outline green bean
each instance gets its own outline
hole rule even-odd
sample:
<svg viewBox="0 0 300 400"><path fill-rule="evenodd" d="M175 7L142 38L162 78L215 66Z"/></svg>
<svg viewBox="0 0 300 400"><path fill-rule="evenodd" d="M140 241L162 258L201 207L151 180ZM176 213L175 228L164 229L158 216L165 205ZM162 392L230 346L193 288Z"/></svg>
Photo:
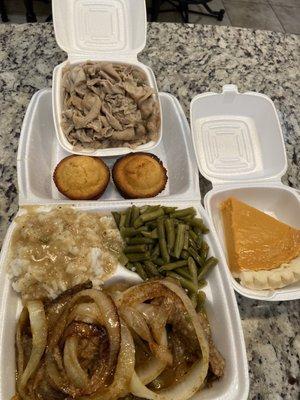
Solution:
<svg viewBox="0 0 300 400"><path fill-rule="evenodd" d="M140 214L142 214L147 210L149 206L147 205L143 205L145 206L140 207Z"/></svg>
<svg viewBox="0 0 300 400"><path fill-rule="evenodd" d="M137 245L133 245L125 246L124 251L125 254L139 253L143 253L147 251L148 247L146 244L135 244Z"/></svg>
<svg viewBox="0 0 300 400"><path fill-rule="evenodd" d="M136 229L131 227L123 227L121 228L120 229L120 233L123 238L129 237L136 236L138 233Z"/></svg>
<svg viewBox="0 0 300 400"><path fill-rule="evenodd" d="M118 258L119 263L122 265L126 265L128 263L128 259L126 255L123 253L121 253Z"/></svg>
<svg viewBox="0 0 300 400"><path fill-rule="evenodd" d="M131 217L132 209L130 206L126 211L126 212L125 216L126 214L125 225L124 223L125 227L130 227Z"/></svg>
<svg viewBox="0 0 300 400"><path fill-rule="evenodd" d="M148 260L150 259L150 255L149 252L144 252L146 253L130 253L126 254L126 256L130 262L138 262Z"/></svg>
<svg viewBox="0 0 300 400"><path fill-rule="evenodd" d="M192 303L194 308L196 309L198 302L198 297L197 293L193 292L192 294L191 292L190 299Z"/></svg>
<svg viewBox="0 0 300 400"><path fill-rule="evenodd" d="M177 218L181 219L180 218L186 217L190 215L193 215L193 217L196 213L195 209L192 207L184 209L178 210L177 210L169 215L171 215L171 217Z"/></svg>
<svg viewBox="0 0 300 400"><path fill-rule="evenodd" d="M202 259L196 251L191 247L189 247L188 251L190 254L199 265L201 267L203 267L204 263Z"/></svg>
<svg viewBox="0 0 300 400"><path fill-rule="evenodd" d="M135 272L135 268L133 263L129 262L125 265L127 266L125 267L133 272Z"/></svg>
<svg viewBox="0 0 300 400"><path fill-rule="evenodd" d="M218 261L219 260L214 257L209 257L211 258L207 259L203 267L198 275L198 280L202 280L206 276L210 269L214 267L218 262Z"/></svg>
<svg viewBox="0 0 300 400"><path fill-rule="evenodd" d="M121 213L120 217L119 228L120 229L125 226L126 216L126 214L125 213Z"/></svg>
<svg viewBox="0 0 300 400"><path fill-rule="evenodd" d="M171 277L176 279L181 283L182 287L183 287L191 291L192 292L197 292L197 286L192 282L185 278L184 278L180 275L174 272L170 271L169 270L166 274Z"/></svg>
<svg viewBox="0 0 300 400"><path fill-rule="evenodd" d="M206 259L209 251L209 247L208 244L204 241L202 243L201 250L202 256L204 259L205 261Z"/></svg>
<svg viewBox="0 0 300 400"><path fill-rule="evenodd" d="M145 237L153 239L158 239L158 233L156 228L150 232L143 231L142 234Z"/></svg>
<svg viewBox="0 0 300 400"><path fill-rule="evenodd" d="M186 266L189 263L185 260L182 260L174 262L166 264L165 264L158 270L163 271L168 271L173 270L180 267Z"/></svg>
<svg viewBox="0 0 300 400"><path fill-rule="evenodd" d="M176 237L174 248L174 256L175 258L179 258L182 250L183 249L184 239L184 235L186 228L187 227L183 224L179 224L177 228L177 232Z"/></svg>
<svg viewBox="0 0 300 400"><path fill-rule="evenodd" d="M183 248L185 250L187 250L189 246L189 232L187 228L184 233L184 237Z"/></svg>
<svg viewBox="0 0 300 400"><path fill-rule="evenodd" d="M164 263L168 263L170 260L170 258L167 247L165 236L164 222L163 219L158 219L157 222L157 227L159 243L161 255L164 262Z"/></svg>
<svg viewBox="0 0 300 400"><path fill-rule="evenodd" d="M165 222L165 226L167 241L167 245L169 252L172 251L175 243L175 233L174 220L172 219L166 219Z"/></svg>
<svg viewBox="0 0 300 400"><path fill-rule="evenodd" d="M163 259L159 257L155 258L153 258L152 261L157 265L161 266L165 264Z"/></svg>
<svg viewBox="0 0 300 400"><path fill-rule="evenodd" d="M158 210L158 209L162 207L160 205L152 206L149 205L141 207L140 212L140 214L143 214L151 212Z"/></svg>
<svg viewBox="0 0 300 400"><path fill-rule="evenodd" d="M113 212L111 213L114 219L117 226L118 227L119 227L120 219L120 214L117 212Z"/></svg>
<svg viewBox="0 0 300 400"><path fill-rule="evenodd" d="M201 251L201 248L199 248L194 240L189 237L188 242L189 246L187 247L192 247L196 252Z"/></svg>
<svg viewBox="0 0 300 400"><path fill-rule="evenodd" d="M193 218L191 222L190 223L191 226L200 228L202 232L203 234L204 232L204 234L209 232L209 230L205 225L203 222L203 220L199 218Z"/></svg>
<svg viewBox="0 0 300 400"><path fill-rule="evenodd" d="M149 221L154 220L164 215L164 212L162 208L158 209L151 212L146 212L143 214L142 214L135 220L133 225L137 228L138 227L142 225L146 222Z"/></svg>
<svg viewBox="0 0 300 400"><path fill-rule="evenodd" d="M191 279L190 275L187 269L185 268L180 268L182 267L178 268L174 271L183 277L189 280Z"/></svg>
<svg viewBox="0 0 300 400"><path fill-rule="evenodd" d="M132 238L128 238L126 239L126 243L130 245L141 244L153 244L154 242L154 240L150 238L144 237L134 237Z"/></svg>
<svg viewBox="0 0 300 400"><path fill-rule="evenodd" d="M145 261L144 264L145 270L146 268L147 274L148 272L150 276L158 276L160 275L156 266L153 262L149 261Z"/></svg>
<svg viewBox="0 0 300 400"><path fill-rule="evenodd" d="M160 250L159 243L156 243L151 254L151 258L155 258L159 256L160 254Z"/></svg>
<svg viewBox="0 0 300 400"><path fill-rule="evenodd" d="M192 280L195 285L198 286L198 278L197 267L193 258L191 257L189 257L188 260L188 266L191 277Z"/></svg>
<svg viewBox="0 0 300 400"><path fill-rule="evenodd" d="M205 305L206 296L205 292L201 291L199 291L197 295L197 309L196 307L197 312L201 311L202 307L203 309L204 303Z"/></svg>
<svg viewBox="0 0 300 400"><path fill-rule="evenodd" d="M182 259L187 260L188 259L190 255L189 255L188 251L184 250L183 249L180 255L180 258L184 258Z"/></svg>
<svg viewBox="0 0 300 400"><path fill-rule="evenodd" d="M207 284L206 280L202 279L203 280L199 280L198 283L198 289L200 289L206 286Z"/></svg>
<svg viewBox="0 0 300 400"><path fill-rule="evenodd" d="M186 222L188 225L193 218L193 215L188 215L188 216L180 218L180 220Z"/></svg>
<svg viewBox="0 0 300 400"><path fill-rule="evenodd" d="M143 266L139 262L135 262L134 265L136 272L143 280L146 280L147 279L147 275L145 271L144 270Z"/></svg>
<svg viewBox="0 0 300 400"><path fill-rule="evenodd" d="M189 237L194 241L199 248L201 248L202 242L202 233L201 235L197 235L194 231L190 229L189 233Z"/></svg>
<svg viewBox="0 0 300 400"><path fill-rule="evenodd" d="M172 213L178 208L176 207L170 207L164 206L162 207L165 213L168 214Z"/></svg>
<svg viewBox="0 0 300 400"><path fill-rule="evenodd" d="M197 226L193 226L192 229L196 235L197 234L198 236L202 236L203 234L201 229Z"/></svg>
<svg viewBox="0 0 300 400"><path fill-rule="evenodd" d="M134 221L139 217L140 212L138 207L134 205L132 207L131 217L130 226L133 226Z"/></svg>

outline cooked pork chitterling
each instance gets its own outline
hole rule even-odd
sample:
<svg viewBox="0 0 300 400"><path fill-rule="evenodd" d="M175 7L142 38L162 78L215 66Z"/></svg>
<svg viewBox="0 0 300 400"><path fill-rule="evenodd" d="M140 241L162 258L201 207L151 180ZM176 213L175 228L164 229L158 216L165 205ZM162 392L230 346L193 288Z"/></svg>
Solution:
<svg viewBox="0 0 300 400"><path fill-rule="evenodd" d="M62 121L61 126L68 141L77 148L88 148L95 149L117 147L127 147L134 148L157 138L160 127L160 116L158 99L154 91L150 86L146 75L140 68L131 65L103 62L90 62L73 65L67 64L64 68L62 74L63 100Z"/></svg>

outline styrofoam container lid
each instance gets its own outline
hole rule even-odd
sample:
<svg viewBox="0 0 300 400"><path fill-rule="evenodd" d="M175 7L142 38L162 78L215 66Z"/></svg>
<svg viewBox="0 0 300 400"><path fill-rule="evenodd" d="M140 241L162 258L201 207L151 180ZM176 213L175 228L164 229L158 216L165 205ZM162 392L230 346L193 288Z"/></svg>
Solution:
<svg viewBox="0 0 300 400"><path fill-rule="evenodd" d="M222 93L206 93L195 96L191 103L191 124L193 141L200 172L215 185L242 182L256 182L280 180L287 168L287 161L281 128L275 106L270 98L262 94L253 92L239 93L236 85L224 85Z"/></svg>
<svg viewBox="0 0 300 400"><path fill-rule="evenodd" d="M52 0L52 6L53 20L56 40L58 44L63 50L67 52L70 58L77 55L86 59L97 53L113 55L137 54L145 47L146 39L146 9L145 0Z"/></svg>

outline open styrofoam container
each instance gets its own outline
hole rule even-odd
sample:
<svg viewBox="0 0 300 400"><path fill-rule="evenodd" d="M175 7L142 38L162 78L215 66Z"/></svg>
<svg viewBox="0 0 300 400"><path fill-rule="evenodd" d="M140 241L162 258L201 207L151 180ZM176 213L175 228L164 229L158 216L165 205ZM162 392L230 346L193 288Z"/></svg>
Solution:
<svg viewBox="0 0 300 400"><path fill-rule="evenodd" d="M247 360L243 335L239 313L233 290L225 268L226 262L212 228L206 239L210 248L210 253L219 259L219 265L211 271L207 279L208 284L204 289L207 296L207 311L211 326L214 341L224 357L226 362L225 374L223 378L213 383L212 387L204 390L194 396L193 400L246 400L248 396L249 384ZM0 398L4 400L12 398L15 392L15 334L16 324L22 307L20 297L12 288L11 283L5 270L5 266L8 255L11 238L17 223L13 221L6 235L0 259L0 306L0 363L6 367L0 369ZM105 203L99 204L73 204L77 209L82 210L101 211L106 212L124 209L127 205L122 201L113 205ZM198 201L183 202L179 200L175 202L152 200L151 204L175 205L181 207L194 206L205 223L211 228L209 219L205 211ZM123 280L133 280L137 276L120 266L112 278L114 281ZM42 209L49 209L50 205L44 204ZM21 207L18 215L23 211ZM145 204L150 202L145 200Z"/></svg>
<svg viewBox="0 0 300 400"><path fill-rule="evenodd" d="M67 151L74 154L97 156L111 156L127 154L133 151L149 151L153 149L159 144L162 134L162 123L159 131L157 140L138 146L133 150L128 147L124 147L101 149L76 149L66 138L61 127L61 116L63 100L61 81L63 68L67 63L74 64L90 61L108 61L118 63L134 65L144 71L148 79L150 87L158 94L155 76L153 70L137 60L137 55L146 45L146 8L144 0L63 0L52 0L53 20L56 40L58 44L68 55L68 60L55 67L53 73L53 92L52 96L54 124L59 144ZM160 109L160 115L162 115L160 102L157 95Z"/></svg>
<svg viewBox="0 0 300 400"><path fill-rule="evenodd" d="M222 247L223 253L227 256L220 208L220 204L227 198L232 196L296 228L300 229L300 198L297 192L281 183L281 179L287 168L287 161L282 132L275 107L271 99L265 95L253 92L239 93L235 85L224 85L222 94L212 93L206 93L198 95L191 101L191 121L192 135L198 166L201 173L212 182L213 188L205 197L204 203ZM226 271L231 279L234 289L244 296L255 299L274 301L300 299L300 282L277 290L251 290L242 286L233 278L227 264Z"/></svg>
<svg viewBox="0 0 300 400"><path fill-rule="evenodd" d="M17 164L19 195L19 204L33 203L72 202L58 191L53 180L53 172L58 163L69 154L59 144L55 135L51 99L51 89L44 89L37 92L32 98L27 110L22 127L17 158ZM191 199L200 198L198 172L193 150L189 126L183 111L177 99L172 95L165 93L158 93L162 107L163 129L163 138L159 145L152 151L163 163L167 170L168 180L166 187L157 197L157 199ZM106 191L96 202L113 202L123 200L111 179ZM118 157L107 157L104 161L111 169Z"/></svg>

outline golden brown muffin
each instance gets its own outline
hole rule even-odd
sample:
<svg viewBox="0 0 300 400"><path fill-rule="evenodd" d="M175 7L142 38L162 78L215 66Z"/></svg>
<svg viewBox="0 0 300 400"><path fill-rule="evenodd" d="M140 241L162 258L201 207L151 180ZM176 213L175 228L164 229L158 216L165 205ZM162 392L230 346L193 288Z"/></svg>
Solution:
<svg viewBox="0 0 300 400"><path fill-rule="evenodd" d="M148 198L157 196L165 187L168 179L167 172L159 158L152 154L141 152L129 154L118 159L114 165L112 173L113 179L116 186L121 195L125 198Z"/></svg>
<svg viewBox="0 0 300 400"><path fill-rule="evenodd" d="M104 192L109 182L110 176L109 170L105 163L99 158L87 156L82 156L72 155L63 159L56 167L53 175L53 179L59 191L68 198L74 200L86 200L99 198Z"/></svg>

